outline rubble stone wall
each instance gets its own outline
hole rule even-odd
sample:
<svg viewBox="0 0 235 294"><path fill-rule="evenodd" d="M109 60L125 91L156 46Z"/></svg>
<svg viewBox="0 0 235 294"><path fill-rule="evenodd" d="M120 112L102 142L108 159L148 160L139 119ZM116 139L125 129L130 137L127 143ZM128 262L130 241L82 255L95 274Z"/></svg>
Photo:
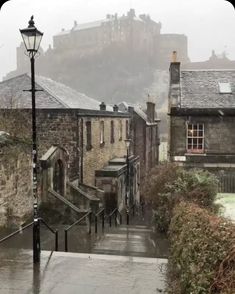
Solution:
<svg viewBox="0 0 235 294"><path fill-rule="evenodd" d="M24 150L16 145L1 148L0 153L0 227L14 225L18 225L22 224L31 213L33 208L32 187L32 179L31 156L29 150Z"/></svg>

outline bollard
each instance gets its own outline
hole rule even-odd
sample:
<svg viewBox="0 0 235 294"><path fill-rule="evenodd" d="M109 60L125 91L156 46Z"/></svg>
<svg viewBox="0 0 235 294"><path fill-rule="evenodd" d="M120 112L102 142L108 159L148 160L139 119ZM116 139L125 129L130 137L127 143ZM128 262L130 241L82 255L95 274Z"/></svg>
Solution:
<svg viewBox="0 0 235 294"><path fill-rule="evenodd" d="M109 224L111 228L112 225L112 218L110 214L109 219Z"/></svg>
<svg viewBox="0 0 235 294"><path fill-rule="evenodd" d="M92 215L92 213L90 213L88 217L89 226L88 229L88 234L91 234L91 223L92 219L91 221Z"/></svg>
<svg viewBox="0 0 235 294"><path fill-rule="evenodd" d="M96 234L98 230L97 219L97 215L95 215L95 232Z"/></svg>
<svg viewBox="0 0 235 294"><path fill-rule="evenodd" d="M65 252L68 252L68 241L67 234L67 230L63 231L65 232Z"/></svg>
<svg viewBox="0 0 235 294"><path fill-rule="evenodd" d="M126 213L126 222L128 226L129 224L129 210L127 208Z"/></svg>
<svg viewBox="0 0 235 294"><path fill-rule="evenodd" d="M114 215L115 217L115 227L117 227L117 210L116 210Z"/></svg>
<svg viewBox="0 0 235 294"><path fill-rule="evenodd" d="M55 233L55 251L58 251L58 230L56 230Z"/></svg>
<svg viewBox="0 0 235 294"><path fill-rule="evenodd" d="M104 228L105 218L105 214L103 210L102 217L102 232L104 232Z"/></svg>

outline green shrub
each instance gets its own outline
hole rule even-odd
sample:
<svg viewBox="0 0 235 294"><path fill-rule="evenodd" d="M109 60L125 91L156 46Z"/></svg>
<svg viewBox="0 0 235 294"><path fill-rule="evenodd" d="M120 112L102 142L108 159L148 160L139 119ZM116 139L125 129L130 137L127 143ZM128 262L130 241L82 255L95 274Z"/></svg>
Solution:
<svg viewBox="0 0 235 294"><path fill-rule="evenodd" d="M201 208L195 204L191 203L182 202L177 205L173 211L173 215L169 229L169 237L171 246L170 250L169 265L169 272L170 288L168 293L180 294L181 293L187 294L230 293L235 293L235 256L230 253L235 243L235 226L230 222L214 215L207 210ZM221 265L226 259L230 259L230 268L226 267L226 271L221 274ZM225 284L230 285L228 290ZM218 285L222 285L219 289Z"/></svg>
<svg viewBox="0 0 235 294"><path fill-rule="evenodd" d="M151 203L154 210L154 218L157 229L163 232L167 232L171 220L173 208L182 200L192 201L202 207L205 207L209 209L215 209L214 201L217 193L218 182L215 176L207 171L198 169L194 169L186 170L174 164L167 163L152 170L147 179L145 185L145 195L147 200Z"/></svg>

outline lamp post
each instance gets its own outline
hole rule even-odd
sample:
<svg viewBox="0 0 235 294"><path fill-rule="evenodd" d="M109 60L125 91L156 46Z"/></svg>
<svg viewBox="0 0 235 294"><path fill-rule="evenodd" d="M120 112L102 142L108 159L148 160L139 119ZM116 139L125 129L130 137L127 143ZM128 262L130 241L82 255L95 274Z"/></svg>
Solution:
<svg viewBox="0 0 235 294"><path fill-rule="evenodd" d="M33 259L34 263L40 262L40 226L38 212L38 202L37 179L37 144L36 121L36 114L35 91L36 93L35 84L35 66L34 68L35 60L35 55L37 54L43 34L42 32L38 31L34 24L33 15L28 24L29 24L27 28L20 30L28 55L30 59L31 65L31 87L30 91L32 95L32 165L33 171L32 169L33 177L33 212Z"/></svg>
<svg viewBox="0 0 235 294"><path fill-rule="evenodd" d="M126 175L126 190L125 199L126 215L126 220L128 226L129 224L129 196L130 186L129 188L130 183L129 166L129 149L131 141L131 139L125 139L126 147L127 150L126 159L127 170Z"/></svg>

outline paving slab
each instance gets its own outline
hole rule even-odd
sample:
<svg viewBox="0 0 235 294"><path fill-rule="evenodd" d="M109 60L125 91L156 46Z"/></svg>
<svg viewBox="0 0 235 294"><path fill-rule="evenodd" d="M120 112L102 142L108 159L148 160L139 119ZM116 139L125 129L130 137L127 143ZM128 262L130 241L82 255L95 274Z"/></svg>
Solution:
<svg viewBox="0 0 235 294"><path fill-rule="evenodd" d="M72 253L58 252L42 251L40 264L35 266L32 262L32 251L28 250L10 249L5 249L0 251L0 294L42 294L104 294L156 294L164 291L165 283L165 274L167 263L167 259L128 256L104 255L80 253Z"/></svg>

